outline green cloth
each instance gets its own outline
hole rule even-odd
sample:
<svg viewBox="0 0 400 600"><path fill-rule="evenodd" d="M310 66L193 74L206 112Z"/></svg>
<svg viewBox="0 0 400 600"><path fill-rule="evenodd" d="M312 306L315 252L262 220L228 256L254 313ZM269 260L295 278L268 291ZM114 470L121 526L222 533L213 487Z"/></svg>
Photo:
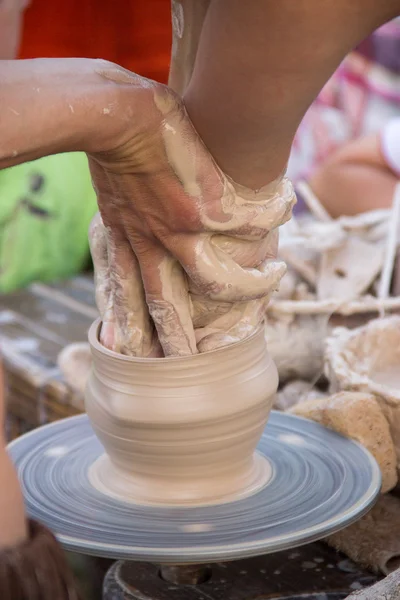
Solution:
<svg viewBox="0 0 400 600"><path fill-rule="evenodd" d="M0 171L0 292L7 293L35 281L47 281L69 277L80 271L87 263L89 257L88 230L90 222L97 210L96 196L93 190L86 155L79 153L69 153L47 157Z"/></svg>

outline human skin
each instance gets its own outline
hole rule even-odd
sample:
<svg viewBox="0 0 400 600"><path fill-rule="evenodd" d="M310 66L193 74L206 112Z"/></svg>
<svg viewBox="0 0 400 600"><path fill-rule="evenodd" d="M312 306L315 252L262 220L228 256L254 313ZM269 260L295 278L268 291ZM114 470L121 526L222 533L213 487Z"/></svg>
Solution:
<svg viewBox="0 0 400 600"><path fill-rule="evenodd" d="M398 2L378 8L373 5L325 2L319 11L310 10L310 3L293 6L293 2L284 2L276 12L270 2L253 2L250 10L241 3L220 0L196 2L192 0L172 1L172 15L174 39L169 84L183 95L191 118L214 158L233 179L253 189L258 188L284 171L296 128L312 99L349 49L373 29L394 15L398 9ZM156 294L164 305L164 310L151 311L156 324L164 354L194 353L198 336L195 311L185 310L187 326L180 326L184 320L176 302L168 302L168 310L161 296L162 282L157 277ZM123 306L118 309L111 302L112 326L105 325L102 339L105 344L121 351L135 354L158 355L149 327L144 327L139 346L132 342L132 324L136 318L132 313L129 323L119 324L114 314L127 312ZM196 348L201 351L214 348L214 343L229 343L237 340L238 323L249 321L248 315L240 313L237 295L233 335L227 331L224 340L223 331L232 320L218 314L218 330L210 323L211 337L206 335L208 342ZM183 332L172 345L166 342L161 322L172 321L165 316L173 304L173 319ZM283 22L291 41L283 51L283 69L273 64L274 50L282 56L281 37L265 35L268 31L282 31ZM249 76L255 89L249 94L247 85L238 86L238 81ZM253 326L261 319L262 311L253 309L251 317ZM206 311L217 314L221 305L208 304ZM151 350L143 348L142 339L152 340ZM316 37L322 48L316 53L313 44ZM114 330L119 332L120 343L115 344ZM171 343L173 327L169 327L167 335ZM326 25L329 20L329 30L326 42ZM135 284L131 277L130 289L134 290ZM292 51L297 43L299 53ZM248 44L250 35L255 44ZM299 74L303 74L303 82L299 81ZM195 331L193 336L190 317ZM288 92L293 87L295 94ZM244 30L249 36L243 37ZM188 343L181 343L186 338Z"/></svg>
<svg viewBox="0 0 400 600"><path fill-rule="evenodd" d="M23 12L30 3L30 0L2 0L0 3L0 59L12 59L16 56L20 41L21 29Z"/></svg>
<svg viewBox="0 0 400 600"><path fill-rule="evenodd" d="M190 81L195 63L200 37L203 25L211 0L171 0L172 32L173 40L172 44L170 68L168 83L169 87L182 96Z"/></svg>
<svg viewBox="0 0 400 600"><path fill-rule="evenodd" d="M247 213L238 225L236 216L243 194L237 184L243 184L250 190L258 190L284 171L295 130L308 105L348 50L375 27L397 14L400 2L391 0L377 6L372 0L311 2L282 0L279 5L265 0L253 0L251 10L236 0L213 0L203 17L193 74L184 95L189 115L197 130L193 128L179 99L169 91L114 66L88 61L5 64L3 115L7 114L3 140L3 167L50 153L77 149L87 151L106 231L108 269L117 275L110 279L111 299L107 304L111 327L105 323L104 342L119 350L115 323L128 353L155 355L161 354L151 330L154 321L164 354L194 353L196 344L185 280L188 276L197 288L198 296L234 304L267 298L277 284L277 273L263 272L264 264L271 263L273 243L265 244L261 238L268 236L291 214L288 202L266 220L260 213L256 223L251 201L264 196L253 195L245 201ZM176 165L166 150L166 126L171 127L171 118L179 132L174 143L183 151ZM224 234L223 249L207 245L217 268L207 268L202 235ZM233 237L243 242L248 233L259 250L238 259ZM165 298L165 280L177 263L180 282ZM225 189L230 189L230 228L223 225ZM184 152L191 162L191 181L182 182L182 169L187 169ZM144 285L141 294L133 289L140 273ZM264 197L264 205L256 210L270 210ZM31 124L26 136L26 117ZM137 114L145 115L144 120L134 119ZM130 301L135 300L129 316L128 311Z"/></svg>
<svg viewBox="0 0 400 600"><path fill-rule="evenodd" d="M193 74L184 95L188 112L196 128L222 170L236 181L253 189L257 188L274 179L285 169L296 130L306 110L347 53L375 29L400 13L400 0L387 0L379 3L373 0L282 0L275 2L269 0L212 0L203 24Z"/></svg>
<svg viewBox="0 0 400 600"><path fill-rule="evenodd" d="M380 136L376 134L372 134L347 143L338 149L321 165L311 175L308 182L313 191L332 217L336 218L342 215L353 215L375 209L389 208L392 202L394 190L399 178L388 165L381 151Z"/></svg>
<svg viewBox="0 0 400 600"><path fill-rule="evenodd" d="M5 411L4 400L4 390L3 367L0 363L0 491L0 551L13 546L24 540L27 534L27 525L25 517L24 506L22 495L17 476L13 465L5 449L4 422L4 415Z"/></svg>
<svg viewBox="0 0 400 600"><path fill-rule="evenodd" d="M351 47L398 11L399 2L391 2L377 8L373 3L325 2L315 7L311 2L282 2L277 11L270 1L254 1L250 6L243 3L220 0L196 2L192 0L172 0L172 16L174 40L169 84L184 97L189 115L214 158L234 180L255 190L284 171L295 131L308 105L343 57ZM159 336L165 353L185 353L194 351L193 335L186 330L186 337L192 338L186 346L178 342L168 348L158 325ZM216 340L225 343L221 336L228 323L223 315L218 318L219 330L199 350L211 349ZM233 336L227 333L224 340L228 343L237 339L237 323L247 318L241 315L236 302L236 330ZM127 340L133 327L118 328L121 338ZM104 334L103 340L106 345L112 345L113 337ZM288 43L282 48L281 31L288 35ZM175 303L175 322L182 322ZM192 310L191 315L197 338L196 317ZM124 343L118 347L128 346L127 351L131 353L132 343ZM217 310L215 305L207 307L210 313ZM252 313L253 326L258 322ZM281 59L277 65L275 58L278 54ZM162 285L158 282L158 297ZM248 78L252 84L249 93ZM320 44L316 52L314 43ZM238 85L238 81L244 81L245 85Z"/></svg>

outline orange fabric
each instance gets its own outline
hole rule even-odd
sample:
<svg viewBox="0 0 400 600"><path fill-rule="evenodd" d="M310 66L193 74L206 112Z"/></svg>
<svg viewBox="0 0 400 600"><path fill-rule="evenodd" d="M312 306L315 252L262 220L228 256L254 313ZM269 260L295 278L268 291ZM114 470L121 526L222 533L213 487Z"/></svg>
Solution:
<svg viewBox="0 0 400 600"><path fill-rule="evenodd" d="M20 58L47 57L81 57L104 58L115 62L144 76L163 82L167 82L170 55L171 37L170 0L71 0L65 1L43 0L34 0L25 13L23 38L20 54Z"/></svg>

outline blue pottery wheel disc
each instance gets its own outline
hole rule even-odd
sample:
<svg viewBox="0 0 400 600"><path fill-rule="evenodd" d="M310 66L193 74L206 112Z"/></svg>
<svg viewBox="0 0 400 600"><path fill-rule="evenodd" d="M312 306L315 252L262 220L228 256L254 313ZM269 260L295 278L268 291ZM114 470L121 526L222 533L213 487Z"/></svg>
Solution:
<svg viewBox="0 0 400 600"><path fill-rule="evenodd" d="M88 469L103 452L86 415L68 418L34 430L9 444L10 453L17 467L29 515L48 526L56 535L66 549L98 556L167 563L216 562L274 552L314 541L342 528L358 519L371 508L380 491L381 479L379 467L371 455L362 446L307 420L273 411L258 447L258 452L266 456L272 466L273 474L268 484L258 493L239 501L212 506L188 508L132 505L103 494L92 487L88 479Z"/></svg>

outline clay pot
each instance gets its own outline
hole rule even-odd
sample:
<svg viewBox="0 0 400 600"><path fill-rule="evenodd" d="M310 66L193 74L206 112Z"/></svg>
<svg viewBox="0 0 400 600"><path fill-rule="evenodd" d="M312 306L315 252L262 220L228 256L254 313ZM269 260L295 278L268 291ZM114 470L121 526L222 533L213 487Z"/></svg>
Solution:
<svg viewBox="0 0 400 600"><path fill-rule="evenodd" d="M103 492L132 502L156 504L204 504L228 501L249 495L262 487L270 477L269 464L255 450L268 418L278 383L277 369L267 352L263 326L251 337L236 344L210 352L191 356L156 359L136 358L118 354L107 349L99 342L100 321L96 320L88 333L94 365L86 388L86 410L92 425L106 452L92 467L90 477L93 484Z"/></svg>
<svg viewBox="0 0 400 600"><path fill-rule="evenodd" d="M389 404L395 406L400 406L399 372L400 356L400 316L391 316L372 320L364 326L351 330L344 328L335 328L325 343L325 370L333 391L345 390L360 391L371 393L383 399Z"/></svg>
<svg viewBox="0 0 400 600"><path fill-rule="evenodd" d="M400 376L399 372L400 358L400 315L376 319L363 326L353 330L348 330L344 328L336 328L326 342L324 358L326 374L330 381L331 391L335 392L343 390L368 393L373 395L379 403L383 413L389 424L390 432L397 456L397 472L400 479Z"/></svg>

